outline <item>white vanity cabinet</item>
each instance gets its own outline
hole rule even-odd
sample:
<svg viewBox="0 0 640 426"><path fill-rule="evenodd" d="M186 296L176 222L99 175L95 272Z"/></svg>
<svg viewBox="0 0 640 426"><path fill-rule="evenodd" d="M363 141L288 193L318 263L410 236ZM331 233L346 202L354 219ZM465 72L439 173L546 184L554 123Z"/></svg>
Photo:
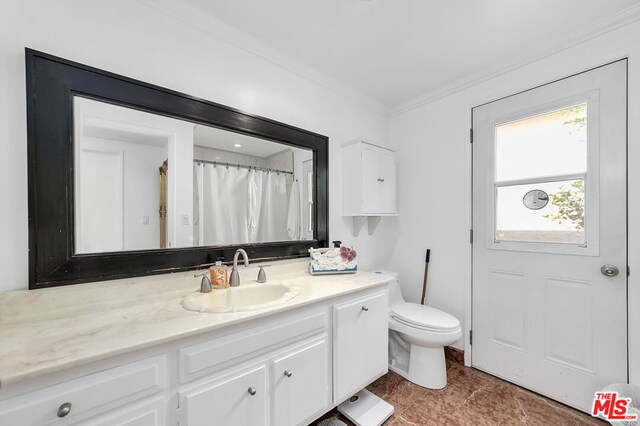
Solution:
<svg viewBox="0 0 640 426"><path fill-rule="evenodd" d="M344 399L366 386L387 371L387 285L383 282L348 294L344 294L291 309L265 314L226 326L140 349L46 376L27 379L11 390L0 388L0 425L39 426L43 425L192 426L208 425L243 426L286 426L307 425ZM68 402L69 412L61 411Z"/></svg>
<svg viewBox="0 0 640 426"><path fill-rule="evenodd" d="M267 373L264 364L238 372L235 372L225 377L184 392L180 393L180 409L179 424L191 426L226 425L249 426L264 426L268 424L267 415L268 390L267 385Z"/></svg>
<svg viewBox="0 0 640 426"><path fill-rule="evenodd" d="M131 402L146 396L155 394L167 387L167 373L166 356L160 355L100 371L78 378L42 388L16 397L0 401L0 425L38 426L52 424L74 424L80 419L85 419L97 413L117 410ZM101 420L83 422L83 424L100 424Z"/></svg>
<svg viewBox="0 0 640 426"><path fill-rule="evenodd" d="M397 215L397 210L396 152L392 148L372 143L361 138L342 144L343 216L374 216Z"/></svg>
<svg viewBox="0 0 640 426"><path fill-rule="evenodd" d="M333 309L334 361L333 379L334 383L334 403L338 404L370 383L373 378L380 377L388 371L388 357L387 353L388 339L388 300L385 292L375 293L334 305Z"/></svg>
<svg viewBox="0 0 640 426"><path fill-rule="evenodd" d="M329 361L328 342L326 337L277 356L271 362L272 412L272 425L298 425L313 417L322 414L329 403L330 390L329 385Z"/></svg>

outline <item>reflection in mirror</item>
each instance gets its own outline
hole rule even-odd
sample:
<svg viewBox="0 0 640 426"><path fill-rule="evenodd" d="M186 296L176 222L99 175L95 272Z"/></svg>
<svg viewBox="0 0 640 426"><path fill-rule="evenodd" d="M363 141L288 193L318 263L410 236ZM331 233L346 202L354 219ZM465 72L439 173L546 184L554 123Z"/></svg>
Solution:
<svg viewBox="0 0 640 426"><path fill-rule="evenodd" d="M314 233L313 200L314 186L313 151L273 142L242 134L76 96L74 100L74 134L75 250L77 254L201 246L215 246L312 239Z"/></svg>

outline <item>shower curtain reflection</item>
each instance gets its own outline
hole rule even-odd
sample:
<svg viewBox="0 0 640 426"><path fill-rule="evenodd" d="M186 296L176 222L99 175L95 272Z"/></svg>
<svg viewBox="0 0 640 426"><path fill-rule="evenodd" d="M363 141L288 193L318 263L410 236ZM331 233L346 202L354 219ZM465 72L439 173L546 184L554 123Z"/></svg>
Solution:
<svg viewBox="0 0 640 426"><path fill-rule="evenodd" d="M195 163L194 168L194 243L200 246L239 244L289 240L287 232L287 207L293 180L293 175L289 174L209 164Z"/></svg>

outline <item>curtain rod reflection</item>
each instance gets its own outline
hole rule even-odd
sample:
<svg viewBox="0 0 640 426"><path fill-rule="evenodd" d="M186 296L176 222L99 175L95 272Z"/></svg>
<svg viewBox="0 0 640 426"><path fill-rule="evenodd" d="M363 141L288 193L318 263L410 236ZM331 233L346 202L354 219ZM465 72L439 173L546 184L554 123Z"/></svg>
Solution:
<svg viewBox="0 0 640 426"><path fill-rule="evenodd" d="M293 172L281 170L265 168L254 166L249 166L216 161L212 161L195 159L194 158L193 162L199 164L212 164L215 166L219 165L228 167L234 167L240 169L240 168L252 170L259 170L269 172L289 174L293 175Z"/></svg>

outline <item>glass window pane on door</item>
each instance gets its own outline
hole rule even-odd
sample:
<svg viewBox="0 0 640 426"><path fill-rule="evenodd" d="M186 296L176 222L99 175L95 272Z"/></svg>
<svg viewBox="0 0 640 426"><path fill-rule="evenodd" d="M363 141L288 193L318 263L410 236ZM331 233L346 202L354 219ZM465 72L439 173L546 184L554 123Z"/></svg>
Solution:
<svg viewBox="0 0 640 426"><path fill-rule="evenodd" d="M585 244L584 219L584 179L574 180L498 187L496 193L496 241L522 241ZM525 196L532 192L537 198L538 205L533 208L527 206L525 202Z"/></svg>
<svg viewBox="0 0 640 426"><path fill-rule="evenodd" d="M587 173L587 104L583 103L496 126L495 215L495 241L509 241L586 244L585 225L585 185Z"/></svg>
<svg viewBox="0 0 640 426"><path fill-rule="evenodd" d="M587 173L587 104L585 103L496 126L496 182L524 179L548 176Z"/></svg>

